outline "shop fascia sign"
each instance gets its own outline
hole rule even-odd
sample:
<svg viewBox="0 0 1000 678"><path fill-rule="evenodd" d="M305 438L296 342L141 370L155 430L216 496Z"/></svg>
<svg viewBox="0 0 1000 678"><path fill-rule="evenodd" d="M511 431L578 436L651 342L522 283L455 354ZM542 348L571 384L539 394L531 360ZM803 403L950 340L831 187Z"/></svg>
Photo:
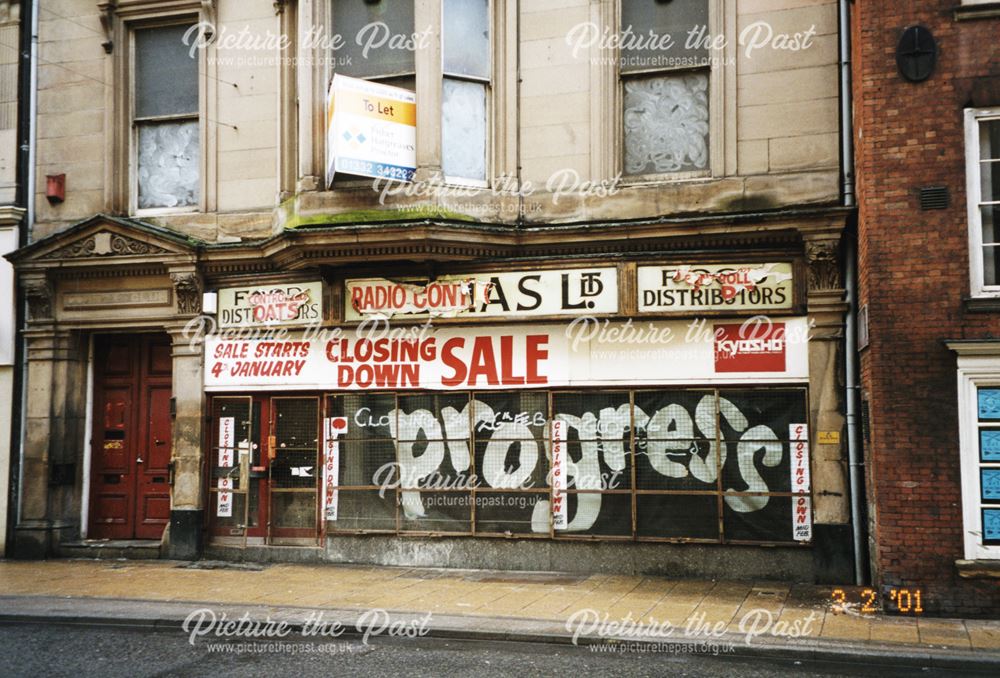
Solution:
<svg viewBox="0 0 1000 678"><path fill-rule="evenodd" d="M319 323L322 319L322 300L323 282L317 281L227 288L218 290L218 306L217 319L219 328L290 326L301 326Z"/></svg>
<svg viewBox="0 0 1000 678"><path fill-rule="evenodd" d="M732 323L710 324L701 336L692 337L686 321L602 321L580 317L569 323L536 325L422 328L405 337L372 335L349 329L294 332L281 341L206 339L206 390L348 390L411 389L443 390L578 387L630 387L725 383L759 384L801 382L808 380L808 323L806 317L789 317L765 327L753 326L732 333L732 339L721 338Z"/></svg>
<svg viewBox="0 0 1000 678"><path fill-rule="evenodd" d="M793 282L793 265L789 262L774 263L696 264L676 264L657 266L639 266L637 275L638 311L651 313L683 313L749 311L775 311L792 309L794 305Z"/></svg>
<svg viewBox="0 0 1000 678"><path fill-rule="evenodd" d="M411 182L416 166L416 95L408 90L336 74L333 79L327 96L327 186L331 185L336 174L341 173L359 176Z"/></svg>
<svg viewBox="0 0 1000 678"><path fill-rule="evenodd" d="M473 273L443 276L433 280L391 280L379 278L346 280L345 317L346 321L357 321L373 317L461 317L466 318L614 314L618 312L618 280L616 267Z"/></svg>

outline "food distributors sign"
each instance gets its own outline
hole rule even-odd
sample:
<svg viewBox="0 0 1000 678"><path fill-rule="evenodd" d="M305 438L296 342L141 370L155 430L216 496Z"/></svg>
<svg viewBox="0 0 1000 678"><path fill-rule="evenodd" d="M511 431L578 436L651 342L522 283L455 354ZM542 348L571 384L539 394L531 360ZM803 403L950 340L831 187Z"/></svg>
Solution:
<svg viewBox="0 0 1000 678"><path fill-rule="evenodd" d="M443 276L431 282L400 282L383 279L347 280L345 318L351 322L374 316L389 317L397 315L420 317L499 317L554 315L610 314L618 312L618 284L616 267L564 270L539 270L527 272L498 272Z"/></svg>
<svg viewBox="0 0 1000 678"><path fill-rule="evenodd" d="M302 283L227 288L219 290L218 322L219 328L273 326L300 326L318 322L322 319L322 282L307 282Z"/></svg>
<svg viewBox="0 0 1000 678"><path fill-rule="evenodd" d="M329 90L327 104L327 185L331 184L336 173L344 173L368 177L408 181L412 180L416 165L416 106L414 93L407 90L335 74Z"/></svg>
<svg viewBox="0 0 1000 678"><path fill-rule="evenodd" d="M282 341L207 339L205 384L208 390L244 389L359 390L410 388L440 390L733 383L759 384L807 380L807 319L797 316L767 327L749 325L738 342L721 344L713 328L692 337L690 324L681 321L638 324L580 319L569 324L483 328L455 327L435 329L423 325L408 336L377 336L342 330L299 332ZM768 354L780 353L780 360L768 359L764 365L755 355L765 343ZM728 360L718 361L719 351L730 353Z"/></svg>
<svg viewBox="0 0 1000 678"><path fill-rule="evenodd" d="M718 311L767 311L792 309L794 304L792 263L728 264L638 266L638 308L640 312L665 312L692 313Z"/></svg>

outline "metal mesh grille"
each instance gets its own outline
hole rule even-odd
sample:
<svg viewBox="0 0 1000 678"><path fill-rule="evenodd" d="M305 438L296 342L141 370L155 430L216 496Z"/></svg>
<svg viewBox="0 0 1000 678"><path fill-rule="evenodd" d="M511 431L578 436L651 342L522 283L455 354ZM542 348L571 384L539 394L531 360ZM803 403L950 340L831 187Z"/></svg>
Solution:
<svg viewBox="0 0 1000 678"><path fill-rule="evenodd" d="M272 402L273 439L271 448L270 473L271 482L270 511L272 534L274 530L290 529L316 531L318 510L317 503L321 465L318 455L319 425L319 402L317 398L274 398Z"/></svg>
<svg viewBox="0 0 1000 678"><path fill-rule="evenodd" d="M683 540L787 542L792 540L790 426L807 422L806 388L726 389L674 389L605 392L359 393L329 395L324 398L272 398L271 519L272 528L313 529L318 515L326 515L326 531L378 531L416 533L498 534L567 538L597 537ZM557 448L565 479L564 491L551 488ZM327 488L326 450L333 450L335 469ZM558 519L555 499L565 498L565 515ZM329 439L326 432L336 419L337 432ZM228 407L236 406L219 399L214 408Z"/></svg>
<svg viewBox="0 0 1000 678"><path fill-rule="evenodd" d="M251 399L247 397L216 398L212 404L211 430L212 450L210 462L209 508L213 529L218 533L233 536L243 536L248 522L248 498L255 506L257 497L248 494L249 472L252 461L251 456L254 443ZM257 490L256 485L251 485L251 490Z"/></svg>

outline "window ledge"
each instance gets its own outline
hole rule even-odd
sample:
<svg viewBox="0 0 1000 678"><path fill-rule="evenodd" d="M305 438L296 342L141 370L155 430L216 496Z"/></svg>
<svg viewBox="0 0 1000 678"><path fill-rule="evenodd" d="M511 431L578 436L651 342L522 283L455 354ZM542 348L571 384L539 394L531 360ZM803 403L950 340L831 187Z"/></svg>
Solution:
<svg viewBox="0 0 1000 678"><path fill-rule="evenodd" d="M1000 312L1000 296L979 296L975 297L967 297L963 299L964 311L972 313L977 313Z"/></svg>
<svg viewBox="0 0 1000 678"><path fill-rule="evenodd" d="M956 560L955 565L960 577L968 579L1000 579L1000 559L996 560L988 560L980 559L978 560Z"/></svg>
<svg viewBox="0 0 1000 678"><path fill-rule="evenodd" d="M958 6L954 10L954 17L956 21L990 18L996 18L1000 17L1000 2L978 4Z"/></svg>

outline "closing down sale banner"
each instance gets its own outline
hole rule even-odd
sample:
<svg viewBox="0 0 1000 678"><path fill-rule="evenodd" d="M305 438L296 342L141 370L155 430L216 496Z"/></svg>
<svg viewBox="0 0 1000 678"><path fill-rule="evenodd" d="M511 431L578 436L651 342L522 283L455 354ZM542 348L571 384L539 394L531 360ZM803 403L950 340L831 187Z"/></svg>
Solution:
<svg viewBox="0 0 1000 678"><path fill-rule="evenodd" d="M632 322L578 321L569 324L504 327L452 327L428 330L415 337L358 336L354 330L333 330L320 337L310 333L292 333L282 341L210 339L206 341L205 385L207 390L247 390L490 389L726 383L785 383L806 380L808 327L806 318L786 318L783 323L782 343L776 345L785 358L781 366L758 370L752 361L745 361L747 372L727 362L724 370L717 369L716 343L712 332L696 341L688 340L689 323L681 321ZM773 331L750 327L747 332Z"/></svg>

